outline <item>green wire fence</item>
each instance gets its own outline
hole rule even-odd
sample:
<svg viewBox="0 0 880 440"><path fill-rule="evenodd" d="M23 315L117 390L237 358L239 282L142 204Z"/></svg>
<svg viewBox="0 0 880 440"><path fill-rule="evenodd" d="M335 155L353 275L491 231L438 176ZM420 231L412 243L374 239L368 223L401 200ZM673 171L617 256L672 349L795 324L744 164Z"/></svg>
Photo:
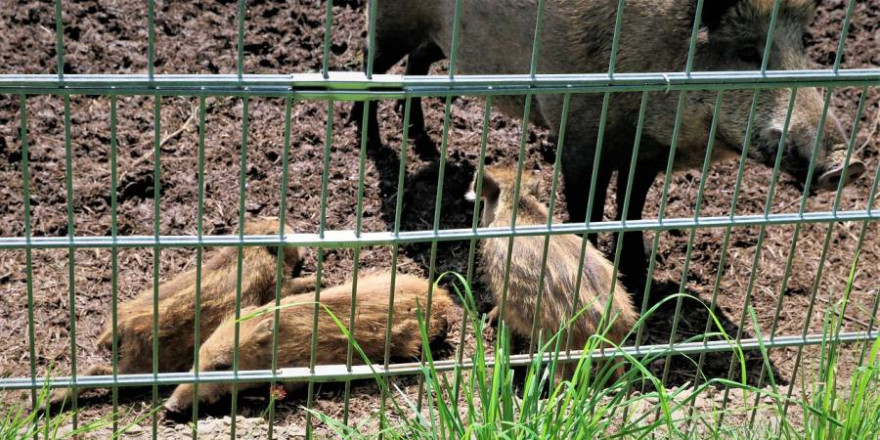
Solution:
<svg viewBox="0 0 880 440"><path fill-rule="evenodd" d="M809 322L835 222L861 222L856 254L861 250L870 223L880 221L880 210L873 208L880 172L875 176L863 209L840 210L842 187L847 183L841 178L831 211L813 212L806 210L814 164L810 166L803 197L796 212L774 212L772 203L797 90L807 87L826 87L821 132L834 88L860 87L862 91L847 148L846 167L851 159L869 88L880 86L880 69L839 69L856 1L849 1L832 70L767 71L770 50L764 50L760 71L712 72L692 71L700 19L694 19L685 71L661 73L615 73L625 1L619 0L607 73L540 74L537 68L545 10L545 0L537 1L530 71L515 75L463 75L455 72L463 1L456 0L448 76L410 76L374 74L373 53L368 56L365 73L330 71L328 62L333 20L333 1L326 1L322 71L284 75L258 75L244 73L246 0L237 2L237 71L230 75L167 75L154 73L154 0L148 0L148 74L114 75L77 75L64 73L65 53L61 0L55 0L57 75L0 75L0 94L19 95L24 213L24 237L0 237L0 249L24 250L26 257L30 377L0 377L0 390L33 390L33 397L43 387L111 387L114 415L119 406L118 387L152 386L152 406L160 406L158 386L186 383L199 383L308 381L307 408L315 406L315 382L344 381L344 420L347 424L352 380L378 376L419 375L422 363L393 364L390 358L390 324L386 334L384 359L378 365L354 365L351 346L344 365L316 365L317 318L312 331L310 364L280 369L275 355L270 371L239 371L238 326L236 322L234 359L231 372L158 372L158 339L154 337L152 374L117 374L118 347L114 336L111 376L77 376L75 249L111 249L112 301L109 320L116 334L118 254L121 248L153 248L153 332L158 333L159 266L162 248L194 248L196 252L196 301L199 305L203 248L230 245L238 248L235 317L240 317L243 246L279 246L308 246L317 247L318 302L327 248L351 248L354 252L353 280L358 278L360 249L370 246L392 246L390 302L394 302L394 279L401 245L430 242L429 279L436 278L437 244L443 241L469 242L466 279L474 280L476 240L508 237L510 251L516 236L544 236L543 260L546 264L551 234L615 233L619 241L627 231L655 231L646 279L651 280L656 268L661 231L683 230L689 233L679 287L684 292L697 231L704 228L723 228L719 267L724 267L733 228L759 227L755 253L735 341L742 350L798 346L795 376L805 347L829 342L823 335L810 333L806 323L799 335L778 334L783 295L792 270L793 253L802 227L809 223L828 224L823 251L810 294ZM651 219L558 224L549 219L545 225L517 225L515 204L511 228L478 228L480 203L477 199L470 228L440 228L443 190L453 96L484 96L485 102L477 174L477 193L481 184L494 96L522 95L526 102L518 154L517 179L523 175L532 98L542 94L562 95L563 109L555 155L550 207L553 211L571 98L580 94L602 94L601 114L587 209L588 217L596 200L595 187L611 95L624 92L642 93L633 152L638 152L651 92L679 93L658 216ZM117 188L117 100L119 96L154 96L154 182L161 182L160 123L163 96L198 96L198 196L197 235L189 236L161 234L160 184L154 185L153 236L118 235L118 194L111 190L111 236L84 236L75 231L70 96L97 95L110 97L110 152L111 188ZM248 152L248 111L251 97L283 97L284 115L280 216L282 227L275 236L228 235L204 235L206 97L237 96L242 102L238 221L244 223ZM360 140L356 222L354 230L327 229L328 186L335 103L349 101L364 101L364 127L370 106L389 99L404 99L403 130L393 229L385 232L362 231L367 141L366 129ZM33 237L29 183L27 97L54 94L63 98L68 233L63 237ZM298 101L327 100L327 113L318 233L285 233L292 109ZM68 249L69 284L70 376L47 378L39 376L36 365L32 251L52 248ZM402 232L401 219L412 99L427 96L443 98L444 111L435 207L430 229ZM716 90L713 120L692 218L665 217L687 91ZM701 216L702 200L720 112L727 91L748 89L753 94L728 216ZM790 92L784 126L774 162L773 174L762 215L736 215L759 95L769 89L784 89ZM772 327L766 339L749 338L742 334L768 226L795 225ZM697 368L704 366L706 353L732 351L727 341L704 339L697 342L676 342L683 303L678 297L668 344L645 344L644 328L640 328L632 344L620 350L637 357L666 354L662 379L668 379L672 355L698 355ZM832 342L848 345L878 338L873 318L863 331L840 332ZM441 372L474 366L460 349L453 359L435 361L434 368ZM612 352L585 353L568 349L558 354L560 361L576 361L585 355L598 359L617 355ZM368 42L375 43L376 0L370 2ZM630 162L623 213L630 205L635 159ZM724 271L719 270L712 286L710 309L714 311ZM196 307L194 362L198 364L200 307ZM532 354L512 355L511 366L531 364ZM231 436L235 439L237 392L233 387ZM775 29L781 1L775 0L769 28ZM279 312L276 308L273 349L277 355ZM644 285L642 311L646 311L652 283ZM307 413L307 438L313 435L311 413ZM158 417L152 417L153 439L158 435ZM281 282L275 288L275 305L280 304ZM269 405L269 419L274 421L274 395ZM381 413L385 412L387 396L382 388ZM765 49L772 46L774 32L768 32ZM614 258L615 274L620 262L620 246ZM279 256L276 279L281 280L282 264ZM705 2L698 0L696 10L698 18ZM356 312L353 306L349 320L352 330ZM458 397L459 377L455 376L454 395ZM77 401L71 402L76 426ZM544 284L545 263L537 284ZM586 239L579 260L583 267ZM728 379L733 377L735 364L731 363ZM509 256L504 285L509 279ZM758 387L766 379L762 369ZM425 389L420 385L419 406ZM192 413L198 418L198 401ZM498 306L505 308L506 294ZM389 311L388 325L395 319ZM713 323L706 321L706 334Z"/></svg>

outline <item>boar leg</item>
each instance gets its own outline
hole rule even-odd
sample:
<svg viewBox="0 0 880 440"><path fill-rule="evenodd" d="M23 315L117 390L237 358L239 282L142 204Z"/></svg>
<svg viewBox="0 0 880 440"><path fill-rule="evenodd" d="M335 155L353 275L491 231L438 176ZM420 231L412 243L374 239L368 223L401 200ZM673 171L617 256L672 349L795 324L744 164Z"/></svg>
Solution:
<svg viewBox="0 0 880 440"><path fill-rule="evenodd" d="M618 246L622 246L619 265L619 271L624 275L624 282L631 292L639 292L643 291L648 265L645 250L643 234L641 231L628 231L619 236L615 233L615 253ZM624 206L627 187L628 172L622 169L618 171L617 190L617 220L625 219L628 221L641 219L648 192L652 185L657 174L657 170L643 163L637 164L637 168L633 179L628 209L626 213L621 212Z"/></svg>
<svg viewBox="0 0 880 440"><path fill-rule="evenodd" d="M409 135L414 141L417 154L423 158L430 158L438 156L438 152L434 143L428 135L425 129L424 117L420 97L413 97L411 101ZM432 42L425 42L408 55L405 75L427 75L432 64L445 58L443 53L439 46ZM401 99L397 104L398 110L404 110L405 100Z"/></svg>
<svg viewBox="0 0 880 440"><path fill-rule="evenodd" d="M370 49L375 52L373 74L382 74L386 72L396 63L409 53L414 48L400 44L405 44L400 38L388 39L376 35L376 48L364 48L363 63L365 72L368 64ZM381 147L381 141L377 116L378 100L371 103L367 117L367 135L368 147L373 148ZM360 140L363 130L363 121L364 101L358 101L354 103L348 121L354 121L358 129L358 135Z"/></svg>
<svg viewBox="0 0 880 440"><path fill-rule="evenodd" d="M566 148L563 153L563 163L564 191L570 223L581 223L585 221L590 188L592 169L592 159L585 159L586 155L592 155L591 151L583 150L579 151L575 148ZM612 165L603 160L598 168L593 204L590 216L590 222L597 222L603 219L605 201L608 187L613 169ZM596 234L586 234L588 238L594 246L598 243Z"/></svg>

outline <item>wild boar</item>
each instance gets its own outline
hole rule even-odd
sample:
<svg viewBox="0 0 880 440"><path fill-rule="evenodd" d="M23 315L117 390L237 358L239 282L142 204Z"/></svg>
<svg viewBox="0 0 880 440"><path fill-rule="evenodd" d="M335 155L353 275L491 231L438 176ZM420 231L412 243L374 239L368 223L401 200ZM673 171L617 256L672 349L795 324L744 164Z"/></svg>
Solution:
<svg viewBox="0 0 880 440"><path fill-rule="evenodd" d="M529 73L538 0L469 0L462 3L456 74L522 74ZM606 73L609 66L618 1L606 0L546 0L537 67L538 74ZM615 73L684 71L697 4L696 0L626 0ZM705 0L693 63L694 71L758 70L761 66L774 0ZM784 146L783 169L803 182L811 163L815 168L813 188L834 189L842 177L852 181L866 170L863 162L852 159L844 176L845 141L832 114L827 117L815 158L813 152L823 111L823 97L816 88L799 87ZM455 1L382 0L376 5L375 30L375 72L382 73L417 48L433 42L447 58L451 52ZM570 222L584 222L586 215L603 101L603 94L589 93L572 96L562 162L565 196ZM595 199L590 217L594 222L602 219L607 188L613 171L618 169L617 206L622 208L640 105L639 93L615 93L610 96L601 159L597 169ZM617 212L617 219L640 220L648 191L658 174L666 170L679 94L650 93L628 213ZM769 70L798 70L809 68L803 40L814 13L816 0L782 0L768 61ZM716 91L696 90L686 92L675 162L677 169L700 167L706 152ZM786 89L760 90L747 156L772 166L782 136L790 91ZM715 160L740 156L753 94L750 89L725 91L712 155ZM634 231L624 234L621 270L637 286L644 277L647 266L642 233ZM562 118L562 95L535 94L530 122L548 127L555 136ZM506 96L495 99L496 107L513 118L524 115L524 98Z"/></svg>
<svg viewBox="0 0 880 440"><path fill-rule="evenodd" d="M391 274L371 274L358 279L354 337L366 356L373 362L383 359L391 288ZM416 359L421 352L422 342L417 309L425 313L429 281L417 276L398 274L395 282L394 321L391 331L391 356ZM278 367L308 366L310 360L313 320L314 293L287 296L281 303L278 348ZM239 359L238 370L263 370L271 368L274 324L274 302L261 307L242 310L242 315L251 317L240 322ZM234 348L234 319L230 318L216 329L200 349L199 372L232 370ZM319 313L318 328L317 364L343 364L346 360L349 341L322 307ZM444 336L457 308L443 288L435 288L432 300L428 340L438 340ZM320 303L329 308L338 319L347 325L351 307L352 284L348 283L321 290ZM180 384L165 404L166 409L174 414L188 411L194 400L192 384ZM205 383L198 386L198 398L200 402L213 403L230 392L231 383ZM246 389L258 384L240 383L238 389ZM361 364L361 358L355 353L353 360ZM287 387L294 388L302 383L290 383Z"/></svg>
<svg viewBox="0 0 880 440"><path fill-rule="evenodd" d="M159 349L158 370L162 372L187 371L192 367L194 348L196 270L192 269L160 284L158 309ZM118 362L118 374L147 373L152 372L153 328L153 288L149 287L131 300L119 305L117 314ZM237 284L237 247L223 248L203 263L200 290L200 342L204 342L221 321L234 310ZM262 305L274 297L276 284L277 246L244 246L242 252L241 307ZM286 295L314 290L316 283L315 276L292 278L302 269L303 249L295 247L284 247L284 277L281 292ZM275 218L262 218L246 222L244 235L277 235L279 231L279 220ZM108 352L112 350L113 331L108 318L107 327L96 344ZM57 389L50 395L49 404L55 406L72 397L72 389ZM83 375L112 375L112 367L109 363L91 366ZM286 226L286 233L294 232Z"/></svg>
<svg viewBox="0 0 880 440"><path fill-rule="evenodd" d="M539 282L542 266L545 236L524 236L515 238L508 263L509 238L490 238L482 240L479 250L483 278L497 304L489 316L497 317L499 304L503 296L505 273L509 264L507 300L503 318L513 333L530 337L535 318L546 339L557 333L572 316L582 308L586 309L570 326L571 349L582 349L590 336L604 331L607 339L619 345L634 326L638 318L628 293L613 276L613 266L588 242L586 246L580 288L575 292L583 238L573 235L551 235L547 254L541 304L538 308ZM480 196L484 204L480 224L485 227L507 227L511 225L514 204L518 205L516 225L546 224L550 212L538 199L541 189L540 181L526 173L522 174L519 200L514 200L516 184L516 169L512 167L494 166L485 168ZM476 199L477 175L467 196L471 201ZM610 300L610 310L603 322L603 316Z"/></svg>

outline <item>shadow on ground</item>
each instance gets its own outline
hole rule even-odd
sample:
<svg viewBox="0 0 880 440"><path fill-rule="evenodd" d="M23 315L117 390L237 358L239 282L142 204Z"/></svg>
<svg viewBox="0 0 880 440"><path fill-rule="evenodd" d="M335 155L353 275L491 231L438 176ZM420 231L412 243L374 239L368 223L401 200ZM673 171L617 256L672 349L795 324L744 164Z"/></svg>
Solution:
<svg viewBox="0 0 880 440"><path fill-rule="evenodd" d="M433 228L440 160L436 160L406 174L400 223L402 231ZM446 159L439 223L440 228L467 228L472 226L473 204L464 199L476 166L462 155L455 152ZM384 145L367 151L380 174L382 201L382 215L389 224L394 224L400 163L399 151ZM647 320L642 344L667 344L673 329L676 298L663 303ZM710 316L705 307L696 305L694 298L684 298L682 315L677 325L676 340L682 341L704 333ZM470 242L439 242L436 251L435 275L452 269L464 273L467 269ZM694 383L701 355L670 357L665 387L675 387ZM702 362L700 384L711 378L728 378L731 370L732 352L705 353ZM431 243L403 245L401 251L418 263L427 275L431 265ZM749 385L758 386L764 362L759 351L744 352L746 381ZM656 304L664 298L679 292L678 284L654 282L651 291L651 303ZM739 317L729 317L717 310L716 317L730 338L735 338L739 330ZM475 276L474 291L480 312L485 314L491 307L491 298ZM663 377L666 366L666 356L651 362L649 368L656 377ZM528 342L514 341L519 353L528 351ZM785 383L786 379L770 364L777 383ZM740 365L734 365L733 380L741 379ZM711 298L701 298L693 291L686 293L708 304ZM742 338L753 337L746 327L742 333ZM718 332L713 321L711 331ZM632 344L636 341L634 336L627 343ZM762 386L768 379L765 373Z"/></svg>

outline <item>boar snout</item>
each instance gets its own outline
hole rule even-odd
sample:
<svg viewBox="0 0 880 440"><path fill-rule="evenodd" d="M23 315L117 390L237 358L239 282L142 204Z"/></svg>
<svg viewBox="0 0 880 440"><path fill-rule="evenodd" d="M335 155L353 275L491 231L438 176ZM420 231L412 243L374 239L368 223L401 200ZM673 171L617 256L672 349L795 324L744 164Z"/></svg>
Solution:
<svg viewBox="0 0 880 440"><path fill-rule="evenodd" d="M825 164L819 166L817 170L816 188L824 190L837 190L841 179L845 177L845 183L851 182L859 177L866 171L866 167L863 162L852 158L847 166L845 161L846 157L846 153L845 144L829 154Z"/></svg>
<svg viewBox="0 0 880 440"><path fill-rule="evenodd" d="M812 155L816 140L816 132L812 127L795 126L786 134L782 168L803 184L806 180L811 164L815 167L811 185L814 190L836 190L843 178L845 184L850 184L867 171L864 163L854 157L850 157L848 164L846 159L848 146L837 138L837 133L832 131L830 126L826 132L827 137L818 148L818 157L813 160ZM778 143L782 137L782 129L774 127L765 131L758 141L757 157L768 165L773 166L777 152Z"/></svg>

